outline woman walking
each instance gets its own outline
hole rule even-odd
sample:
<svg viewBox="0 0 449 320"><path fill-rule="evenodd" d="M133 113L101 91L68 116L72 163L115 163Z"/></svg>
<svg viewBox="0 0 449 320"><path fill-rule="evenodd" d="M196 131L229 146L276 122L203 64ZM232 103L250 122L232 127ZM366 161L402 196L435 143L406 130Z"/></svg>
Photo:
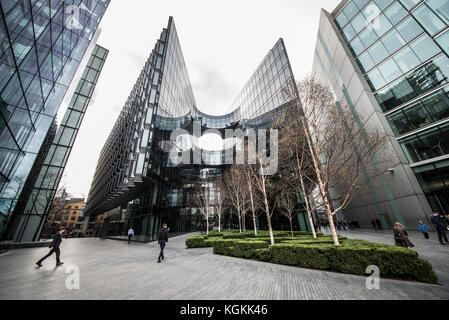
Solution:
<svg viewBox="0 0 449 320"><path fill-rule="evenodd" d="M407 248L410 247L414 247L414 246L411 242L408 237L409 236L407 231L403 225L398 222L396 222L394 226L394 233L395 245Z"/></svg>
<svg viewBox="0 0 449 320"><path fill-rule="evenodd" d="M167 224L164 223L158 234L158 242L160 246L160 254L158 258L158 263L161 263L161 259L164 260L164 249L168 241L168 234L169 230Z"/></svg>

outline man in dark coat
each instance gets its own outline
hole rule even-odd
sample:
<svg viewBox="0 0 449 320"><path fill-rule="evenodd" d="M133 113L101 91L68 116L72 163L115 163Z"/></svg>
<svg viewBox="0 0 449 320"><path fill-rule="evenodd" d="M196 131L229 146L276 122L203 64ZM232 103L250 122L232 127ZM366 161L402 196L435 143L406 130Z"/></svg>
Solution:
<svg viewBox="0 0 449 320"><path fill-rule="evenodd" d="M376 219L375 222L377 226L377 228L379 231L383 231L382 224L380 220L378 219Z"/></svg>
<svg viewBox="0 0 449 320"><path fill-rule="evenodd" d="M371 222L373 226L375 231L377 232L377 224L376 223L372 218Z"/></svg>
<svg viewBox="0 0 449 320"><path fill-rule="evenodd" d="M158 263L160 263L162 258L163 261L164 259L164 253L163 251L168 241L168 234L169 230L167 224L163 224L163 225L158 234L158 243L160 246L160 250L161 248L160 254L158 258Z"/></svg>
<svg viewBox="0 0 449 320"><path fill-rule="evenodd" d="M439 213L435 212L430 218L430 220L432 223L438 234L438 238L440 242L442 245L447 244L449 244L448 241L448 239L446 233L446 228L441 219L439 215ZM444 243L443 241L444 238Z"/></svg>
<svg viewBox="0 0 449 320"><path fill-rule="evenodd" d="M56 253L56 265L58 266L63 264L64 263L60 261L60 245L62 241L63 236L66 230L62 229L60 231L53 236L53 240L49 247L51 249L49 253L38 261L38 262L35 263L40 267L42 266L42 262L54 253Z"/></svg>

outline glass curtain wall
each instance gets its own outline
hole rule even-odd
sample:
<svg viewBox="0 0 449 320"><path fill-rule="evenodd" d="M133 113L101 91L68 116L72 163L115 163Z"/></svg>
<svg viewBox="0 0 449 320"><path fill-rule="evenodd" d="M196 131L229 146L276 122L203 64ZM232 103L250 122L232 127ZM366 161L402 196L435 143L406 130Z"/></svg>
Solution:
<svg viewBox="0 0 449 320"><path fill-rule="evenodd" d="M419 167L421 163L434 162L449 157L449 100L448 96L449 86L449 0L352 0L347 3L342 10L335 15L335 21L347 45L357 62L410 163L418 167L414 169L434 209L442 207L435 206L434 195L448 190L443 183L432 183L433 187L429 187L429 181L433 181L429 172L434 169L438 172L443 170L425 166L421 169L428 174L417 174L422 171Z"/></svg>
<svg viewBox="0 0 449 320"><path fill-rule="evenodd" d="M0 53L0 238L16 205L34 162L72 79L109 3L109 0L71 0L67 1L41 0L2 0L0 4L0 38L1 42Z"/></svg>
<svg viewBox="0 0 449 320"><path fill-rule="evenodd" d="M76 138L89 104L109 51L98 45L96 45L74 93L57 132L35 181L33 189L26 202L25 208L18 206L17 209L23 209L15 211L11 220L9 234L14 234L14 242L27 242L39 240L42 228L49 211Z"/></svg>

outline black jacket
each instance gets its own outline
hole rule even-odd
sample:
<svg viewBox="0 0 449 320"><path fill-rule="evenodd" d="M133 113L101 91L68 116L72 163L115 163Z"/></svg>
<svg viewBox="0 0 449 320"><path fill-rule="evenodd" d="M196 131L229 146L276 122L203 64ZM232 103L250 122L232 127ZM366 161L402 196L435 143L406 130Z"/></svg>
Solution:
<svg viewBox="0 0 449 320"><path fill-rule="evenodd" d="M55 249L59 248L60 245L62 241L62 234L60 232L56 233L53 237L53 240L49 248L53 248Z"/></svg>
<svg viewBox="0 0 449 320"><path fill-rule="evenodd" d="M434 227L438 230L445 230L445 227L440 217L432 215L430 218L431 221Z"/></svg>
<svg viewBox="0 0 449 320"><path fill-rule="evenodd" d="M167 229L161 228L158 234L158 241L163 241L161 240L168 242L168 227Z"/></svg>

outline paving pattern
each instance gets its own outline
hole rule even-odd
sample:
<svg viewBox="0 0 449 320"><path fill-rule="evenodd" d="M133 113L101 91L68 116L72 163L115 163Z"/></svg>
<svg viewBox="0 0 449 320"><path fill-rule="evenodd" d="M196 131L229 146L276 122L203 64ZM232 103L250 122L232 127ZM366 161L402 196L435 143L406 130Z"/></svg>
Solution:
<svg viewBox="0 0 449 320"><path fill-rule="evenodd" d="M184 235L170 240L166 248L166 259L163 263L157 264L158 247L155 243L145 244L133 243L129 245L125 242L110 240L88 239L65 239L61 245L63 266L56 268L54 255L45 261L43 268L36 268L34 262L47 253L47 249L41 248L11 250L0 255L0 300L20 299L102 299L115 300L138 299L167 300L201 300L205 299L234 300L288 300L311 299L333 300L350 299L449 299L449 292L446 285L432 285L410 282L381 279L379 290L367 290L364 277L319 271L279 265L215 255L210 248L202 249L186 249L184 242L189 235ZM80 288L69 290L66 286L68 266L76 265L80 271Z"/></svg>

